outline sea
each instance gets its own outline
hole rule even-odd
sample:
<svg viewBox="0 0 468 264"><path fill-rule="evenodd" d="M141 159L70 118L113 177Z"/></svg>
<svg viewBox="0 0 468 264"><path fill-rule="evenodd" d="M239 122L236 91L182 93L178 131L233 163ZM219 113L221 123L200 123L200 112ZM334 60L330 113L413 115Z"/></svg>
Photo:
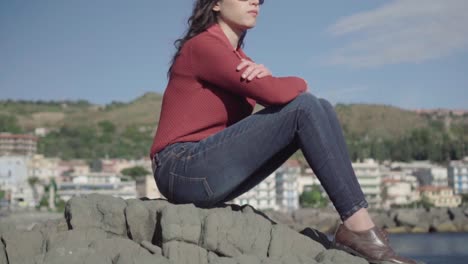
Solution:
<svg viewBox="0 0 468 264"><path fill-rule="evenodd" d="M401 255L404 256L410 257L428 264L468 264L468 233L429 233L425 234L390 234L390 242L395 251Z"/></svg>

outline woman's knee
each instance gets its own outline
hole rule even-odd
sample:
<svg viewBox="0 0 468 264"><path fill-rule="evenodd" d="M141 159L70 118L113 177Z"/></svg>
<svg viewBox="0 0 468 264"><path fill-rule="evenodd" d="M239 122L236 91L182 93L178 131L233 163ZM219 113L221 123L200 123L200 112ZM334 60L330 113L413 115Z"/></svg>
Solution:
<svg viewBox="0 0 468 264"><path fill-rule="evenodd" d="M334 109L332 105L328 100L323 98L319 98L319 101L323 108L326 109L330 110Z"/></svg>
<svg viewBox="0 0 468 264"><path fill-rule="evenodd" d="M308 92L304 92L306 93L302 93L294 99L298 105L298 109L310 109L321 108L321 104L318 98L314 95Z"/></svg>

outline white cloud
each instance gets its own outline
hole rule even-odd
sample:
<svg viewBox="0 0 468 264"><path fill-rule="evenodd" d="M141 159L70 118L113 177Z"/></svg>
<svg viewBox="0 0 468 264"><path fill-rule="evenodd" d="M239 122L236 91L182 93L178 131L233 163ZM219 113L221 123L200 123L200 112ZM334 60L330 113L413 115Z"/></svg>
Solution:
<svg viewBox="0 0 468 264"><path fill-rule="evenodd" d="M354 67L373 67L387 64L406 63L419 63L431 59L443 57L468 48L468 0L395 0L390 3L374 10L359 13L340 19L327 30L333 35L342 38L348 37L344 45L334 51L328 62L332 64L346 65Z"/></svg>

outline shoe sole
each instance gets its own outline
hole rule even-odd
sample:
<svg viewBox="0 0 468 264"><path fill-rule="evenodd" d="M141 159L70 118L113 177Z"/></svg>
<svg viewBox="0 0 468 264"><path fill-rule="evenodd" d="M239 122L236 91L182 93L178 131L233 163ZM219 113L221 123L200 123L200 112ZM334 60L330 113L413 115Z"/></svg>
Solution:
<svg viewBox="0 0 468 264"><path fill-rule="evenodd" d="M389 264L392 262L377 260L370 259L364 256L358 252L344 245L334 242L333 245L336 249L342 250L352 255L365 259L371 264Z"/></svg>

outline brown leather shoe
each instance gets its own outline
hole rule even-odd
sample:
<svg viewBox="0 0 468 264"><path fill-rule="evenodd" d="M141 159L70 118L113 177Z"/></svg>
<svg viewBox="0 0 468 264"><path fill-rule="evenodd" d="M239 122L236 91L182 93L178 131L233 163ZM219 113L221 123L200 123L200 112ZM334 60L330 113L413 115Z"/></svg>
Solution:
<svg viewBox="0 0 468 264"><path fill-rule="evenodd" d="M345 225L341 224L335 234L333 243L336 248L343 250L351 254L364 258L371 263L378 264L388 263L405 264L419 264L416 261L399 256L396 254L389 244L388 235L385 231L379 228L375 227L365 231L352 231L346 228Z"/></svg>

